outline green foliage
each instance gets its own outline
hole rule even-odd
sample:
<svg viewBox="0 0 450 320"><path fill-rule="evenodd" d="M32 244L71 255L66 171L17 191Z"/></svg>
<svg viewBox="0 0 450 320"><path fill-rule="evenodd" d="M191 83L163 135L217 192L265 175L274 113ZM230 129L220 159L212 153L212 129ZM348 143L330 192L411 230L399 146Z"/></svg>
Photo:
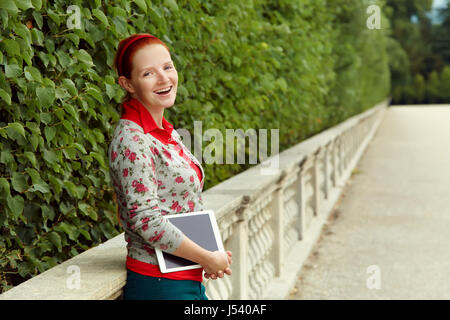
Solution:
<svg viewBox="0 0 450 320"><path fill-rule="evenodd" d="M259 0L249 1L151 0L66 1L17 0L0 2L1 35L0 40L0 211L0 286L4 290L118 234L121 230L116 219L116 206L109 178L107 151L112 132L119 118L119 105L124 93L116 81L116 74L112 67L115 51L120 40L134 33L147 32L154 34L168 44L179 75L177 103L164 115L177 128L184 128L193 133L194 120L201 120L203 132L210 128L219 129L225 137L225 129L280 129L280 151L351 116L385 98L389 90L385 34L377 30L367 31L365 7L356 0L348 1L303 0L299 1ZM207 178L204 190L249 167L237 164L204 164ZM73 28L75 11L68 11L70 5L79 6L80 28Z"/></svg>
<svg viewBox="0 0 450 320"><path fill-rule="evenodd" d="M445 66L440 73L433 71L429 74L427 78L424 77L420 74L416 74L412 80L402 85L397 85L393 90L393 101L409 104L438 103L449 103L450 99L450 66Z"/></svg>
<svg viewBox="0 0 450 320"><path fill-rule="evenodd" d="M439 100L440 96L440 92L439 88L440 84L438 72L434 71L430 73L428 81L426 84L426 95L430 103L437 103Z"/></svg>
<svg viewBox="0 0 450 320"><path fill-rule="evenodd" d="M450 66L447 66L443 68L443 69L440 76L440 81L441 87L440 85L440 90L442 94L443 100L447 101L448 103L450 100Z"/></svg>
<svg viewBox="0 0 450 320"><path fill-rule="evenodd" d="M347 118L372 106L389 95L390 87L390 74L387 53L388 29L387 20L384 14L383 1L340 0L328 1L328 10L333 16L333 41L332 45L333 51L335 80L332 85L327 104L329 121L329 125L336 124ZM366 11L368 6L375 4L381 8L381 29L369 29L365 23L369 17Z"/></svg>
<svg viewBox="0 0 450 320"><path fill-rule="evenodd" d="M446 103L450 101L445 88L449 86L447 82L439 83L438 78L443 78L441 74L445 70L445 66L450 64L450 37L450 2L447 3L447 7L441 10L442 23L433 25L426 14L430 9L432 4L431 0L424 1L420 0L387 0L389 15L392 25L392 37L389 41L389 62L392 78L392 91L393 103L397 104L440 103Z"/></svg>

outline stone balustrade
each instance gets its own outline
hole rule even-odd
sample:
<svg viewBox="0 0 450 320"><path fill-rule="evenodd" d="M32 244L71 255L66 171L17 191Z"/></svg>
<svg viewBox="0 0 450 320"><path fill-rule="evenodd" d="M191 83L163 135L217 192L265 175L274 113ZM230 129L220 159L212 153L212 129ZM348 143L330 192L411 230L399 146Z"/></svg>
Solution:
<svg viewBox="0 0 450 320"><path fill-rule="evenodd" d="M261 169L266 163L259 164L205 191L202 196L205 207L215 212L225 249L233 252L232 275L222 279L205 281L209 299L283 299L295 283L297 275L319 236L322 228L359 158L375 132L384 114L389 101L385 101L370 109L314 136L272 157L268 161L278 157L279 169L273 175L262 174ZM126 254L125 242L122 234L69 260L15 287L1 295L0 299L119 299L126 280L125 262Z"/></svg>

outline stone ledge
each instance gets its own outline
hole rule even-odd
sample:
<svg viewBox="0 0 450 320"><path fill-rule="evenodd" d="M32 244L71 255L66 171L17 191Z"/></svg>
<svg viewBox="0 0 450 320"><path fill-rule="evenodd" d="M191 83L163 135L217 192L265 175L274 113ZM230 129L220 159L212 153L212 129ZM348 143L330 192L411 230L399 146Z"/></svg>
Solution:
<svg viewBox="0 0 450 320"><path fill-rule="evenodd" d="M0 295L0 300L94 300L113 299L120 295L122 288L125 284L126 280L126 271L125 267L126 251L126 245L123 233L115 237L64 262L24 282ZM75 273L79 269L79 288L77 288L76 282L70 280L76 280L77 275L70 270L69 266L75 266Z"/></svg>

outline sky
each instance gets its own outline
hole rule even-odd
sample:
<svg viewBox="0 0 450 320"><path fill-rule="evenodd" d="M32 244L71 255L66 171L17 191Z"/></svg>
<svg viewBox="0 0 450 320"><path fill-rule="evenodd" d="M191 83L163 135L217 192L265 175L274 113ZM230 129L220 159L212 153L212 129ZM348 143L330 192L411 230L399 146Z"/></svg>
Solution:
<svg viewBox="0 0 450 320"><path fill-rule="evenodd" d="M433 8L445 7L446 6L446 2L448 1L444 0L434 0L433 3Z"/></svg>
<svg viewBox="0 0 450 320"><path fill-rule="evenodd" d="M446 7L448 0L434 0L433 3L432 10L428 15L431 19L433 24L439 23L441 22L438 15L437 9L444 7Z"/></svg>

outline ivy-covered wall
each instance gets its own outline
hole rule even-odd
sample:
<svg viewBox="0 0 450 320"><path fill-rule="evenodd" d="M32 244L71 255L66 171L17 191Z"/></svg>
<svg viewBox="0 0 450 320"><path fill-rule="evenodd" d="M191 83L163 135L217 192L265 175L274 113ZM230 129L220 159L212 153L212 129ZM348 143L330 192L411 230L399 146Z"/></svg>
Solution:
<svg viewBox="0 0 450 320"><path fill-rule="evenodd" d="M194 121L201 121L203 132L210 128L217 128L225 135L225 129L279 129L281 151L367 108L387 97L389 90L385 45L386 31L366 29L365 1L356 0L247 0L160 0L110 1L90 0L13 0L0 2L0 287L3 291L67 259L120 233L121 229L116 218L116 207L109 178L107 149L114 127L119 118L119 104L124 93L116 81L113 59L119 41L133 33L148 32L167 42L180 77L176 104L165 112L165 117L177 128L186 128L193 136ZM204 190L251 166L251 164L204 164L206 179Z"/></svg>

